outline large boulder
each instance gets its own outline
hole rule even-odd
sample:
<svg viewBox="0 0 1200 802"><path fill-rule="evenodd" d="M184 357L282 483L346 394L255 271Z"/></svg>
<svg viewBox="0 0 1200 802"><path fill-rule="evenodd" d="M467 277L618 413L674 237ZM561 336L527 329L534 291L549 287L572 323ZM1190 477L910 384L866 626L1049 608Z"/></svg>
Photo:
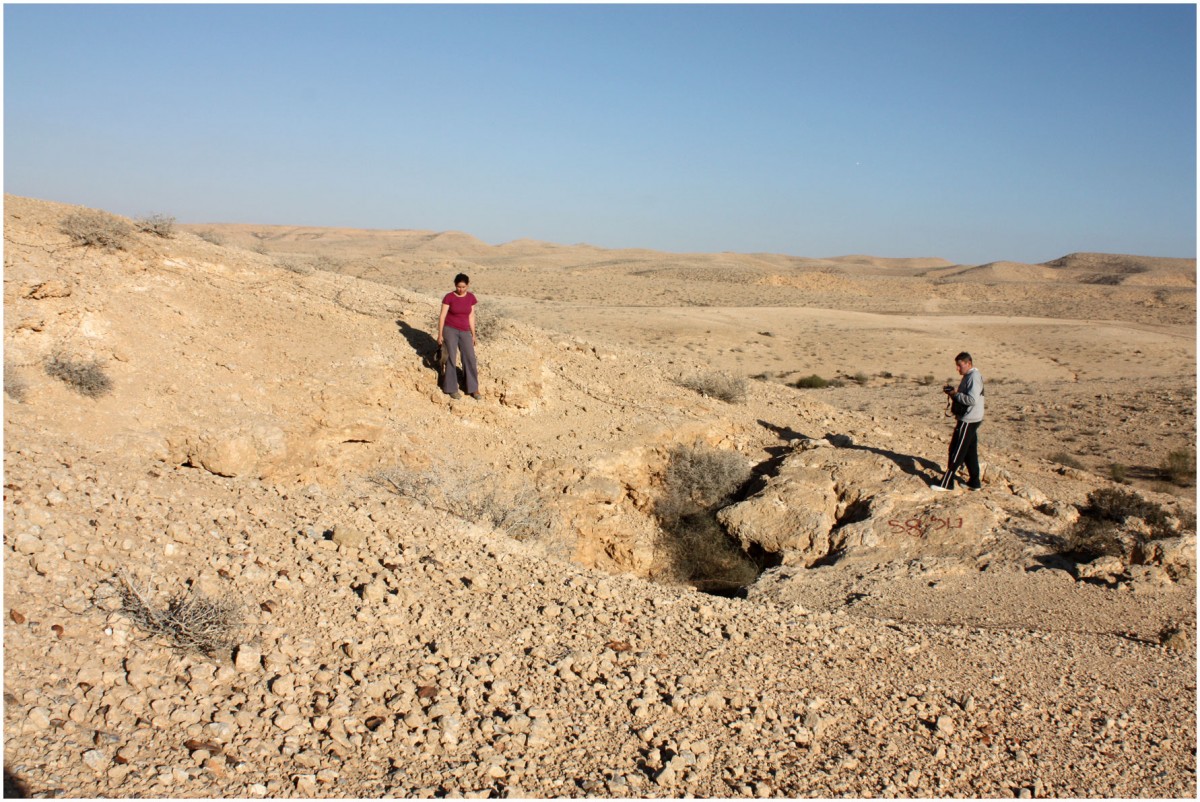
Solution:
<svg viewBox="0 0 1200 802"><path fill-rule="evenodd" d="M1002 512L981 493L936 494L927 489L926 480L883 451L852 446L834 447L826 441L806 441L784 459L776 475L767 478L765 487L749 499L721 510L719 518L726 528L747 549L756 546L780 556L783 564L810 567L856 551L881 548L897 555L972 552L983 537L997 524Z"/></svg>

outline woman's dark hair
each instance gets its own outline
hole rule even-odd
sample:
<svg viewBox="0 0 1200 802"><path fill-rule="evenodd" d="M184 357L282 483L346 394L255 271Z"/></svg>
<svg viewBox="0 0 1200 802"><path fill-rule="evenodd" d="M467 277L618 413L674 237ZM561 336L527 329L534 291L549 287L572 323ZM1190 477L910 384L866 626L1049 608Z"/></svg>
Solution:
<svg viewBox="0 0 1200 802"><path fill-rule="evenodd" d="M468 284L469 286L470 281L468 276L464 273L460 273L455 276L454 281L455 286L460 283Z"/></svg>

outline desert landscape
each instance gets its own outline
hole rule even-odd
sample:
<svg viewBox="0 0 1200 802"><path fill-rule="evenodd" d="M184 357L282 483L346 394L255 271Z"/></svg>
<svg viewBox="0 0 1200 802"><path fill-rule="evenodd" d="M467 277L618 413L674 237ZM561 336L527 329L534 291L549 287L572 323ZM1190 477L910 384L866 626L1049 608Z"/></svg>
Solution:
<svg viewBox="0 0 1200 802"><path fill-rule="evenodd" d="M464 233L127 220L96 210L8 195L4 207L4 754L6 795L38 797L1196 797L1196 260L1077 252L1042 263L955 264L936 257L680 254L519 240L492 246ZM952 427L942 391L964 349L984 376L988 415L980 431L983 491L934 494ZM465 271L478 304L481 399L451 399L438 390L434 360L438 300Z"/></svg>

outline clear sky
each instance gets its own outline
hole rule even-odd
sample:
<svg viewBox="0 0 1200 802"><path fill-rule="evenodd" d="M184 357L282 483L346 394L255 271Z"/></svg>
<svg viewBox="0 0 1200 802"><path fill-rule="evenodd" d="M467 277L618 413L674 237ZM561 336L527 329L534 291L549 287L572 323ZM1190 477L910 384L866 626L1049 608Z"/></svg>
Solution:
<svg viewBox="0 0 1200 802"><path fill-rule="evenodd" d="M943 257L967 265L999 260L1041 262L1078 250L1183 257L1196 256L1196 8L1184 5L8 5L4 6L4 188L7 193L91 206L126 215L169 214L184 222L234 222L464 231L494 244L518 238L679 251Z"/></svg>

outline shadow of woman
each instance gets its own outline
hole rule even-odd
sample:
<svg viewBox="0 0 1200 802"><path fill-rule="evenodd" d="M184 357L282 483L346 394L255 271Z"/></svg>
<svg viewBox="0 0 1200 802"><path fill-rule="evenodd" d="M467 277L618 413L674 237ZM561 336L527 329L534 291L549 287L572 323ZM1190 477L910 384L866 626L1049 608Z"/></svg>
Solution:
<svg viewBox="0 0 1200 802"><path fill-rule="evenodd" d="M397 320L396 323L400 331L417 355L421 357L422 364L436 374L438 385L443 386L445 376L444 371L449 367L442 362L443 352L436 340L425 331L414 328L402 320ZM454 368L458 378L459 386L464 386L466 381L464 370L456 365Z"/></svg>
<svg viewBox="0 0 1200 802"><path fill-rule="evenodd" d="M396 320L396 326L417 355L421 357L423 365L435 372L439 370L438 359L438 344L436 339L423 330L416 329L402 320Z"/></svg>

